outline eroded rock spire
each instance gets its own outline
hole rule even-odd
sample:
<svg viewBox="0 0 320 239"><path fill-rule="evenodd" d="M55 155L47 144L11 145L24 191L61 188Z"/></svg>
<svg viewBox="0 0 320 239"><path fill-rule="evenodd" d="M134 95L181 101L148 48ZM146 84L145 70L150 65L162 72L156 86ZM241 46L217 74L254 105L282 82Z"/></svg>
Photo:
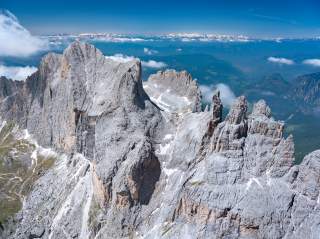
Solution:
<svg viewBox="0 0 320 239"><path fill-rule="evenodd" d="M212 105L211 103L212 112L213 122L215 125L221 122L222 121L222 117L223 107L220 97L220 91L218 91L213 95L212 100Z"/></svg>
<svg viewBox="0 0 320 239"><path fill-rule="evenodd" d="M246 120L247 107L247 101L245 97L246 96L241 96L237 98L233 104L226 118L226 121L231 124L239 124Z"/></svg>

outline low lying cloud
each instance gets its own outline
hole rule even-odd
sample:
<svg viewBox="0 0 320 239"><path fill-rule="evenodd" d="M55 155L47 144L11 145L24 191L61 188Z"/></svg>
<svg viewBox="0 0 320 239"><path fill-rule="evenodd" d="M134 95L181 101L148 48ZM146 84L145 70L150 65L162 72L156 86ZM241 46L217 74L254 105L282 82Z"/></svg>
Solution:
<svg viewBox="0 0 320 239"><path fill-rule="evenodd" d="M143 61L141 62L142 66L150 68L153 68L158 69L163 68L167 66L167 64L163 62L159 62L152 60L148 60L150 61Z"/></svg>
<svg viewBox="0 0 320 239"><path fill-rule="evenodd" d="M110 59L117 62L124 63L134 60L141 60L138 58L136 58L132 56L128 56L121 54L116 54L112 56L106 56L107 59ZM158 69L163 68L167 66L167 64L163 62L159 62L152 60L148 60L150 61L141 61L141 65L144 67Z"/></svg>
<svg viewBox="0 0 320 239"><path fill-rule="evenodd" d="M144 53L148 55L153 55L158 53L158 51L147 48L144 48Z"/></svg>
<svg viewBox="0 0 320 239"><path fill-rule="evenodd" d="M121 63L125 63L133 60L137 60L139 59L132 56L128 56L121 54L116 54L112 56L107 56L104 58L110 59L117 62Z"/></svg>
<svg viewBox="0 0 320 239"><path fill-rule="evenodd" d="M223 104L225 106L229 108L231 107L236 97L234 93L227 84L220 83L216 85L208 85L210 86L204 85L200 85L200 90L201 90L204 102L209 103L211 103L213 95L218 91L220 91L220 97Z"/></svg>
<svg viewBox="0 0 320 239"><path fill-rule="evenodd" d="M31 35L31 33L21 25L18 20L13 14L8 11L0 11L0 56L26 57L35 53L41 50L45 50L48 46L47 41Z"/></svg>
<svg viewBox="0 0 320 239"><path fill-rule="evenodd" d="M32 66L18 67L12 66L8 66L0 65L0 76L4 76L10 79L16 80L19 81L24 80L29 76L38 70L37 69L37 68Z"/></svg>
<svg viewBox="0 0 320 239"><path fill-rule="evenodd" d="M307 59L305 60L301 63L308 65L315 66L316 67L320 67L320 59Z"/></svg>
<svg viewBox="0 0 320 239"><path fill-rule="evenodd" d="M290 59L285 58L269 57L268 60L270 62L281 64L289 65L293 65L294 63L294 61Z"/></svg>

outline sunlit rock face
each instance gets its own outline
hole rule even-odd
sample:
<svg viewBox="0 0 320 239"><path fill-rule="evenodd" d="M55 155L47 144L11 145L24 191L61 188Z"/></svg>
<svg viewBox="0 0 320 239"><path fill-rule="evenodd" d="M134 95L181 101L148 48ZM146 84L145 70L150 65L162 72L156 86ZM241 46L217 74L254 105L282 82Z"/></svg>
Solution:
<svg viewBox="0 0 320 239"><path fill-rule="evenodd" d="M294 165L294 148L292 136L283 138L284 123L272 119L270 109L263 99L254 105L252 113L248 113L248 102L242 95L234 103L225 119L222 118L222 105L219 93L214 94L210 110L201 111L201 93L196 83L187 72L169 70L152 75L146 82L142 83L140 62L135 60L124 63L115 62L104 57L100 51L90 45L75 42L65 50L62 55L50 54L44 57L37 72L20 85L16 85L10 81L4 83L12 90L2 93L1 114L4 119L13 121L21 127L27 129L40 146L54 148L59 154L53 166L34 182L31 192L25 197L21 211L1 230L5 238L299 238L304 237L317 238L320 232L319 191L320 151L315 151L307 156L301 165Z"/></svg>
<svg viewBox="0 0 320 239"><path fill-rule="evenodd" d="M155 102L159 108L163 110L168 112L181 113L190 111L197 112L201 111L201 93L196 81L192 79L191 75L185 71L178 72L174 70L168 70L164 71L159 71L158 73L154 74L149 77L148 81L144 82L143 86L145 90L151 98L153 102Z"/></svg>

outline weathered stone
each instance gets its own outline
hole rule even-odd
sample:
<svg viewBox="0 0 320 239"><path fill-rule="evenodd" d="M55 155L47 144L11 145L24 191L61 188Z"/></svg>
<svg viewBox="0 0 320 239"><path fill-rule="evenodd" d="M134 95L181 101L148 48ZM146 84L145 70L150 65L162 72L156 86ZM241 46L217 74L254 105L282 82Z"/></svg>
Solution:
<svg viewBox="0 0 320 239"><path fill-rule="evenodd" d="M178 72L174 70L167 70L165 71L160 71L157 73L150 76L147 82L144 82L144 88L151 98L153 102L157 104L160 108L166 111L179 112L187 112L185 111L200 112L201 110L201 92L198 86L196 81L192 79L191 75L185 71Z"/></svg>
<svg viewBox="0 0 320 239"><path fill-rule="evenodd" d="M247 100L242 96L237 99L224 121L222 117L222 106L219 94L214 95L210 111L201 112L199 107L201 94L195 81L185 72L166 71L155 74L143 86L140 74L141 70L139 61L120 63L105 58L100 51L89 45L75 42L60 55L50 54L44 57L37 72L18 88L11 82L4 82L13 90L2 93L1 97L7 97L11 91L16 93L9 100L0 104L1 113L5 119L12 119L30 130L40 144L53 147L67 155L63 157L37 181L16 218L20 218L16 231L10 234L9 238L24 238L32 232L32 228L44 228L43 238L241 238L317 238L320 231L319 187L320 153L316 151L308 155L300 165L294 165L294 148L292 135L283 139L284 122L275 121L271 116L271 111L264 101L256 102L251 114L247 115Z"/></svg>
<svg viewBox="0 0 320 239"><path fill-rule="evenodd" d="M217 92L214 96L213 94L212 103L211 105L212 109L213 121L215 125L221 122L222 120L222 116L223 106L220 97L220 92Z"/></svg>
<svg viewBox="0 0 320 239"><path fill-rule="evenodd" d="M30 234L28 238L31 239L37 238L41 238L44 234L45 233L45 229L41 227L36 227L32 229Z"/></svg>

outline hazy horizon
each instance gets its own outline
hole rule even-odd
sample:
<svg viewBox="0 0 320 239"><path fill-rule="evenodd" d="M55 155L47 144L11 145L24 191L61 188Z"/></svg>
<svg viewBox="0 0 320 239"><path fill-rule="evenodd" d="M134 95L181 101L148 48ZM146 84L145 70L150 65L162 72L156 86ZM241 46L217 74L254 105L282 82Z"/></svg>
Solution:
<svg viewBox="0 0 320 239"><path fill-rule="evenodd" d="M320 19L318 15L320 3L314 0L280 1L271 0L266 3L258 1L248 0L239 2L231 0L227 1L214 1L202 0L185 2L173 1L150 2L143 0L133 3L127 0L121 2L93 0L89 2L83 0L77 1L72 0L67 2L60 0L50 2L3 0L0 8L8 10L17 17L22 25L32 33L38 35L65 33L98 32L107 32L127 34L162 34L174 32L194 32L233 35L244 35L256 38L273 38L277 37L292 38L320 37Z"/></svg>

